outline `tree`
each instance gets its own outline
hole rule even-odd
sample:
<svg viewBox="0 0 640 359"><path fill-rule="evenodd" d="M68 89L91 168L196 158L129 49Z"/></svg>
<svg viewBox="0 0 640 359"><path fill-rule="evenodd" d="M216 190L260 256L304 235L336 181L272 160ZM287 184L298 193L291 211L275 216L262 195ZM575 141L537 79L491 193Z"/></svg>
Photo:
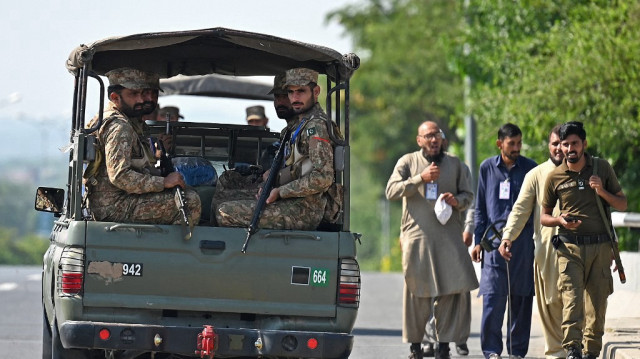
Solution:
<svg viewBox="0 0 640 359"><path fill-rule="evenodd" d="M384 195L384 187L396 162L401 155L418 149L416 142L417 128L424 120L436 121L452 139L452 143L457 144L456 131L462 124L461 118L456 116L462 103L462 83L445 56L450 39L458 37L462 27L461 9L456 1L390 0L373 0L363 5L348 6L330 13L327 18L339 22L354 39L356 52L363 58L361 68L355 73L351 83L351 113L352 157L359 164L357 182L352 180L352 228L363 231L365 245L359 256L365 262L365 268L379 269L381 230L377 203ZM395 201L391 211L392 223L397 239L400 207ZM392 247L397 245L397 240L392 240ZM390 262L398 264L397 259Z"/></svg>
<svg viewBox="0 0 640 359"><path fill-rule="evenodd" d="M29 235L21 238L17 237L15 229L9 229L0 227L0 264L10 264L14 265L21 264L38 264L42 263L42 258L48 247L49 241L45 238L34 235Z"/></svg>
<svg viewBox="0 0 640 359"><path fill-rule="evenodd" d="M638 103L640 96L640 63L637 59L640 54L640 3L633 1L504 1L490 2L472 0L468 9L469 31L457 40L457 47L468 44L471 52L465 57L451 56L460 62L460 73L470 75L475 82L471 91L472 111L477 121L479 139L494 139L497 127L506 122L516 123L523 131L526 154L539 162L546 159L546 141L548 132L555 124L574 120L583 121L587 130L588 152L608 159L612 164L629 199L629 211L639 211L640 190L637 186L640 166L635 159L640 155L640 123ZM479 158L484 158L491 154L488 147L478 146Z"/></svg>
<svg viewBox="0 0 640 359"><path fill-rule="evenodd" d="M340 22L354 38L356 52L362 55L362 66L354 75L352 89L353 120L352 133L355 155L373 170L375 177L388 178L397 159L412 146L415 150L415 138L419 124L427 120L437 121L449 135L455 136L455 129L461 125L460 119L453 117L461 104L462 88L459 76L453 73L446 58L448 38L460 35L462 17L459 7L455 1L409 1L399 0L381 1L372 1L367 5L349 6L329 14L328 18Z"/></svg>
<svg viewBox="0 0 640 359"><path fill-rule="evenodd" d="M610 160L629 199L629 211L640 211L640 162L636 160L640 153L640 122L638 104L640 96L640 3L633 1L577 0L535 0L493 1L469 0L467 9L459 1L387 0L371 0L357 6L347 6L328 15L328 19L339 22L354 39L356 52L362 57L362 65L352 79L352 154L362 166L358 178L371 177L364 187L352 180L352 228L363 228L365 243L372 245L361 252L366 263L379 268L380 228L375 206L396 161L401 155L414 149L417 126L424 120L435 120L445 130L453 146L450 150L459 155L464 114L461 79L467 74L473 80L469 98L470 108L477 122L477 161L496 154L495 143L498 127L507 122L516 123L523 131L523 154L540 162L547 160L547 132L557 123L575 120L584 122L588 132L588 152ZM628 240L631 234L624 232L623 248L637 249L637 242ZM400 208L396 203L392 208L392 223L398 223Z"/></svg>
<svg viewBox="0 0 640 359"><path fill-rule="evenodd" d="M5 181L0 181L0 227L15 228L18 235L22 236L35 230L38 213L34 209L35 190L34 186Z"/></svg>

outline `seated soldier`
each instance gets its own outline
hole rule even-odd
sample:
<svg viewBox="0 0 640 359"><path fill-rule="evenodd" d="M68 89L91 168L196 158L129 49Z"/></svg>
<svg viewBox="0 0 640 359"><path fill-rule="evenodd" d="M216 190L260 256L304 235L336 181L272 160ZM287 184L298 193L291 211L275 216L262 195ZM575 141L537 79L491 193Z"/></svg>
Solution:
<svg viewBox="0 0 640 359"><path fill-rule="evenodd" d="M181 215L176 203L174 190L175 186L186 187L180 172L173 172L164 177L159 175L153 165L156 161L145 134L145 124L142 120L146 103L150 102L154 105L149 107L149 114L156 106L159 87L159 75L129 68L120 68L106 73L109 80L108 94L109 102L103 116L103 123L96 133L98 145L96 159L89 164L85 172L85 177L89 207L95 220L131 223L166 224L180 223ZM194 225L198 223L201 213L201 204L198 195L192 190L186 188L185 192L190 224ZM95 125L95 119L89 123L88 127Z"/></svg>
<svg viewBox="0 0 640 359"><path fill-rule="evenodd" d="M167 133L157 134L157 137L150 139L152 148L157 159L161 158L163 151L167 153L173 153L174 151L173 136ZM184 116L180 114L178 106L166 106L154 111L156 117L143 116L144 121L153 120L160 122L166 122L168 118L170 122L176 122L180 119L184 119Z"/></svg>
<svg viewBox="0 0 640 359"><path fill-rule="evenodd" d="M184 117L180 112L178 107L174 106L167 106L160 108L157 114L156 120L159 121L166 121L168 116L170 122L176 122L180 120L178 119L184 119Z"/></svg>
<svg viewBox="0 0 640 359"><path fill-rule="evenodd" d="M328 197L327 193L334 184L334 172L333 151L334 143L329 134L330 128L334 126L318 102L320 91L317 72L304 68L297 68L286 71L284 86L295 115L288 119L287 127L283 132L287 134L281 140L285 142L285 166L280 172L278 185L271 189L258 225L262 228L312 230L317 228L324 216ZM217 221L221 226L249 227L256 204L254 200L237 200L221 203L215 213Z"/></svg>
<svg viewBox="0 0 640 359"><path fill-rule="evenodd" d="M260 105L248 107L246 109L246 120L248 125L253 126L267 126L269 120L266 116L264 107Z"/></svg>
<svg viewBox="0 0 640 359"><path fill-rule="evenodd" d="M267 147L261 155L258 169L248 167L245 172L241 169L226 171L218 178L216 189L211 205L211 224L217 224L216 215L218 207L221 203L233 200L249 200L256 201L258 191L267 175L266 171L270 169L278 147L281 142L275 142L274 144ZM284 85L285 76L282 74L274 77L274 86L269 93L274 95L274 107L279 118L284 119L289 123L289 119L293 119L295 114L287 95ZM248 125L252 125L252 120L266 118L263 106L253 106L246 109ZM262 175L262 178L256 178L256 174Z"/></svg>

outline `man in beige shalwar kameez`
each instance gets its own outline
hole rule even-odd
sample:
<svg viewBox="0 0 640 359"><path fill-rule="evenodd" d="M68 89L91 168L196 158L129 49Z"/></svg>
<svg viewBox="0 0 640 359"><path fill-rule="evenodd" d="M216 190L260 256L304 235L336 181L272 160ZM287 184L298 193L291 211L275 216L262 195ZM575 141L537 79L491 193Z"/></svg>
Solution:
<svg viewBox="0 0 640 359"><path fill-rule="evenodd" d="M403 270L405 278L403 312L403 341L411 344L411 359L421 359L423 354L420 344L425 332L425 326L431 315L435 318L437 345L436 358L449 358L449 342L458 342L470 329L471 316L470 309L470 291L479 286L472 263L462 237L464 222L464 211L472 204L473 196L469 172L458 158L443 151L442 144L442 132L436 123L428 121L421 124L418 130L417 142L421 149L405 155L399 159L387 184L386 195L389 200L403 199L403 211L400 237L403 253ZM452 214L444 225L439 222L434 209L436 201L441 194L446 203L452 207Z"/></svg>

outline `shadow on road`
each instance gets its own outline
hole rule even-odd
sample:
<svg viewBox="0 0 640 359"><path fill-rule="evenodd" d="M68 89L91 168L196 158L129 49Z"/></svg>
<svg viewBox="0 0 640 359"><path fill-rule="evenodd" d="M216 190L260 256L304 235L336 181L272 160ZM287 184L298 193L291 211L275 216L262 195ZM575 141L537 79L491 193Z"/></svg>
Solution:
<svg viewBox="0 0 640 359"><path fill-rule="evenodd" d="M402 331L397 329L393 329L371 328L354 328L352 332L353 336L387 336L394 337L392 336L402 337Z"/></svg>

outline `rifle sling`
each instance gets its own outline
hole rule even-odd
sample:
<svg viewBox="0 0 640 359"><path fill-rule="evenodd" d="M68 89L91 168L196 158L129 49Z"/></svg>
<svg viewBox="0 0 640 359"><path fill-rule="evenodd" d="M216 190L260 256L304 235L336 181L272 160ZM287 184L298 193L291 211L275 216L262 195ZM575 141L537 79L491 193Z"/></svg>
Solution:
<svg viewBox="0 0 640 359"><path fill-rule="evenodd" d="M615 241L615 236L614 236L610 227L610 221L609 221L597 192L594 191L596 198L596 202L601 216L609 237L612 241ZM597 174L598 166L598 158L596 157L592 157L593 165L593 175L599 175Z"/></svg>

